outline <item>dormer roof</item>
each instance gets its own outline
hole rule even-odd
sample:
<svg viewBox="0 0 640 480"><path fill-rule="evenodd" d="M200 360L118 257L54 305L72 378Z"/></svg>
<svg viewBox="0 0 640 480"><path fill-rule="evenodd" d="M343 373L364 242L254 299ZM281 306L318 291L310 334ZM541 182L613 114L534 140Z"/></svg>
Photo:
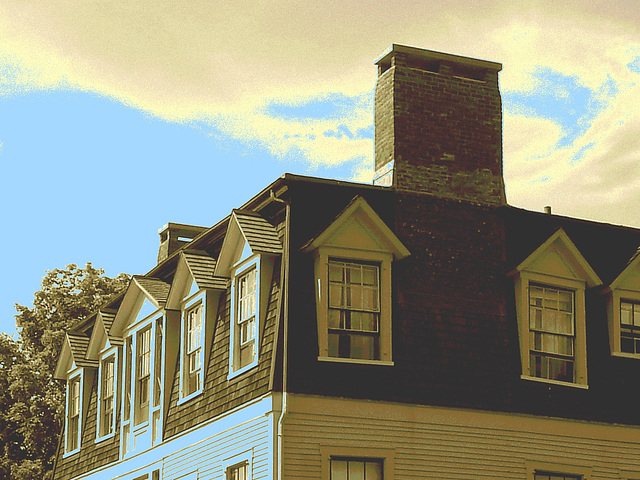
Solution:
<svg viewBox="0 0 640 480"><path fill-rule="evenodd" d="M188 296L190 291L207 290L226 290L229 284L229 278L223 277L215 276L215 272L216 260L204 251L193 250L180 252L180 257L166 305L168 309L180 309L179 303Z"/></svg>
<svg viewBox="0 0 640 480"><path fill-rule="evenodd" d="M410 255L409 251L366 201L363 197L357 195L337 216L328 227L315 237L308 241L301 249L305 252L310 252L322 246L339 246L343 248L348 245L358 249L379 252L389 252L393 254L395 260L400 260Z"/></svg>
<svg viewBox="0 0 640 480"><path fill-rule="evenodd" d="M572 278L584 281L587 287L593 287L602 285L602 281L563 229L560 228L555 232L512 271L509 275L516 275L524 271L531 271L564 278Z"/></svg>
<svg viewBox="0 0 640 480"><path fill-rule="evenodd" d="M101 310L97 314L92 331L91 336L87 350L87 358L92 359L97 359L101 350L108 344L111 346L118 346L123 345L124 342L122 338L109 333L117 312L113 310Z"/></svg>
<svg viewBox="0 0 640 480"><path fill-rule="evenodd" d="M149 277L136 275L132 277L121 304L115 316L108 332L109 336L121 337L126 329L128 323L136 319L146 304L149 315L155 310L165 307L170 289L170 284L154 277Z"/></svg>
<svg viewBox="0 0 640 480"><path fill-rule="evenodd" d="M640 291L640 247L630 259L626 267L614 280L608 288L612 290L619 288L627 289L636 291Z"/></svg>
<svg viewBox="0 0 640 480"><path fill-rule="evenodd" d="M67 372L72 369L74 365L77 367L98 367L98 361L86 359L87 350L90 340L89 336L79 333L66 332L58 362L54 374L54 378L65 380Z"/></svg>
<svg viewBox="0 0 640 480"><path fill-rule="evenodd" d="M135 275L133 276L133 280L138 286L157 307L158 307L166 303L170 288L170 284L161 280L151 277Z"/></svg>
<svg viewBox="0 0 640 480"><path fill-rule="evenodd" d="M215 272L216 260L203 252L191 251L185 251L180 253L184 260L185 264L197 285L201 289L226 289L230 280L225 277L218 277L213 273Z"/></svg>
<svg viewBox="0 0 640 480"><path fill-rule="evenodd" d="M215 270L215 275L223 277L227 276L231 268L249 248L251 254L282 254L282 244L275 227L260 215L254 212L245 210L233 210L231 216Z"/></svg>

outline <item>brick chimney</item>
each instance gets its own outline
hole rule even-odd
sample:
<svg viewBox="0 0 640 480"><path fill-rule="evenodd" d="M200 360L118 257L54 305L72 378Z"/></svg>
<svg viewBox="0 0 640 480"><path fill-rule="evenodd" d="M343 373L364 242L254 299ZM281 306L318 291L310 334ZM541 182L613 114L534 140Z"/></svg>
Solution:
<svg viewBox="0 0 640 480"><path fill-rule="evenodd" d="M502 116L501 99L498 84L498 73L503 67L498 63L394 44L377 62L378 74L375 95L375 184L392 186L401 191L424 192L443 197L459 199L487 205L506 204L502 166Z"/></svg>
<svg viewBox="0 0 640 480"><path fill-rule="evenodd" d="M160 245L158 255L158 263L160 263L176 251L186 245L192 240L207 229L206 227L197 226L175 223L167 223L158 232L160 236Z"/></svg>

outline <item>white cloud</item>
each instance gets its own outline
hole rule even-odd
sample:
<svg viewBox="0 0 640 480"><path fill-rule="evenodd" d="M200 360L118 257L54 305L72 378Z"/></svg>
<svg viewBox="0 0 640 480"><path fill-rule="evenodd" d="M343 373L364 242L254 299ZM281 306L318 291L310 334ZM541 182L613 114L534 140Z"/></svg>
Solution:
<svg viewBox="0 0 640 480"><path fill-rule="evenodd" d="M393 42L407 44L498 61L504 66L500 79L503 91L530 91L539 87L531 73L539 66L574 78L594 92L611 80L622 88L614 102L594 119L590 128L568 148L556 149L562 130L550 120L506 113L504 134L505 166L509 198L516 205L539 209L548 202L569 214L598 218L613 211L626 210L620 221L637 224L624 202L640 197L632 179L640 150L637 140L640 94L631 84L640 80L627 66L640 51L637 27L640 23L640 12L635 1L502 2L433 1L362 4L353 0L306 2L283 0L273 2L217 3L214 9L207 0L179 3L160 0L153 2L70 2L66 0L31 2L7 0L0 4L0 62L20 68L0 72L0 96L34 89L73 88L97 92L171 121L205 120L235 139L266 145L276 157L299 152L311 166L341 164L350 160L362 165L354 175L361 179L370 175L372 140L323 135L344 125L352 132L371 125L371 107L364 106L346 112L338 119L301 119L273 117L264 108L272 101L296 103L332 92L357 97L371 91L376 75L373 60ZM581 150L583 160L571 162Z"/></svg>

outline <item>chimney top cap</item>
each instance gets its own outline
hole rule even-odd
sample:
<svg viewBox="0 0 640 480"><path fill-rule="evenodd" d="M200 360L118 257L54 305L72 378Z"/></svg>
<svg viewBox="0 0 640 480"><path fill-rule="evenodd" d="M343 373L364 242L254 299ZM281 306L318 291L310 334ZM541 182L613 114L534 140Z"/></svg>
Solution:
<svg viewBox="0 0 640 480"><path fill-rule="evenodd" d="M448 60L459 64L463 64L472 67L477 67L490 69L498 72L503 68L501 63L469 57L462 56L430 50L414 47L396 44L392 44L378 59L374 64L381 65L390 64L392 57L397 53L403 53L424 59L433 60Z"/></svg>

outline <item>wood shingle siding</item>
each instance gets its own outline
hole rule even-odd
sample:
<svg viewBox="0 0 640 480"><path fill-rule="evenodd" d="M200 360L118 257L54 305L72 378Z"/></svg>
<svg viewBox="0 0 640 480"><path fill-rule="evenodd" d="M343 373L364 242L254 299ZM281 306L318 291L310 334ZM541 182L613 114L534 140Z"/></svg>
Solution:
<svg viewBox="0 0 640 480"><path fill-rule="evenodd" d="M77 453L63 459L64 445L59 449L55 474L56 479L63 480L74 478L104 465L119 461L120 436L119 421L120 421L119 410L116 419L115 435L98 443L95 442L97 425L98 383L97 375L95 375L91 390L89 403L86 417L82 419L81 442L81 450ZM64 438L64 429L61 437Z"/></svg>
<svg viewBox="0 0 640 480"><path fill-rule="evenodd" d="M275 265L264 328L261 333L258 366L235 378L227 379L229 367L230 325L230 291L222 295L215 326L213 346L206 370L203 393L188 402L179 405L180 357L176 368L166 424L164 439L167 439L193 426L215 417L246 402L264 395L268 391L271 370L272 354L275 338L277 308L280 292L280 260Z"/></svg>

